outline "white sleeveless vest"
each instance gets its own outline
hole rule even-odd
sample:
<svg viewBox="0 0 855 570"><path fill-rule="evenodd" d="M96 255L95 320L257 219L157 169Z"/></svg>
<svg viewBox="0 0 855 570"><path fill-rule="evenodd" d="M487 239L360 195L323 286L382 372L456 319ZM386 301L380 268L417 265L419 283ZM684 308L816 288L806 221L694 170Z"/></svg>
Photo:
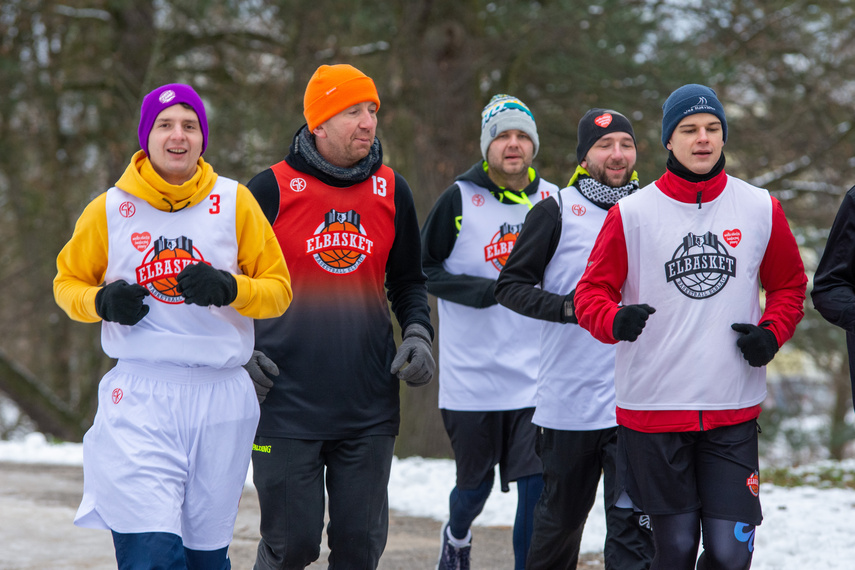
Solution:
<svg viewBox="0 0 855 570"><path fill-rule="evenodd" d="M539 356L540 321L523 316L497 304L486 308L475 308L440 299L438 303L439 321L440 369L439 408L467 411L496 411L526 408L534 406ZM448 272L496 279L510 252L529 209L527 205L501 203L486 189L464 181L458 181L462 204L462 225L452 252L442 265ZM557 192L556 186L541 179L538 190L528 198L534 203Z"/></svg>
<svg viewBox="0 0 855 570"><path fill-rule="evenodd" d="M759 302L759 270L771 233L773 209L768 192L729 176L724 191L715 200L701 204L679 202L665 195L653 184L619 201L628 258L628 275L622 291L623 305L645 303L656 309L637 341L618 343L616 362L616 401L621 408L640 410L740 409L761 403L765 397L765 368L750 367L736 344L739 334L730 328L733 323L757 324L762 314Z"/></svg>
<svg viewBox="0 0 855 570"><path fill-rule="evenodd" d="M220 176L211 193L200 203L174 213L159 211L143 200L114 187L107 191L106 209L109 238L109 253L105 283L123 279L131 284L140 283L152 293L144 301L151 310L137 325L128 326L106 321L102 322L102 345L107 355L113 358L170 363L181 366L237 367L249 361L254 343L252 319L242 316L232 307L206 307L184 304L183 297L173 289L174 278L186 264L205 262L216 268L236 274L242 273L237 265L238 247L235 228L237 182Z"/></svg>
<svg viewBox="0 0 855 570"><path fill-rule="evenodd" d="M537 385L536 409L532 423L551 429L580 431L604 429L616 426L614 384L615 346L598 342L579 325L544 322L541 337L541 357ZM576 286L584 271L590 253L608 212L592 204L573 186L560 190L561 220L561 234L558 246L544 273L542 284L543 290L562 295L569 294Z"/></svg>

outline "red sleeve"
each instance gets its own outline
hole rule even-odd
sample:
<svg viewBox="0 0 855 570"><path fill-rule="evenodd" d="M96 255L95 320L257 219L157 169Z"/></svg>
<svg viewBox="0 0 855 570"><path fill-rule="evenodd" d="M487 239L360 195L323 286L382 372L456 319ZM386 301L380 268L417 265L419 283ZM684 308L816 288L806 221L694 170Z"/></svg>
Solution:
<svg viewBox="0 0 855 570"><path fill-rule="evenodd" d="M771 236L759 271L760 282L766 293L765 310L760 323L770 322L769 326L781 346L793 336L797 325L804 315L804 304L807 278L797 244L780 203L776 198L772 198L773 204L773 215Z"/></svg>
<svg viewBox="0 0 855 570"><path fill-rule="evenodd" d="M612 334L614 317L619 309L622 287L626 279L628 267L626 245L619 205L610 208L588 260L587 267L577 286L574 298L575 311L580 325L587 330L599 341L611 344L617 343Z"/></svg>

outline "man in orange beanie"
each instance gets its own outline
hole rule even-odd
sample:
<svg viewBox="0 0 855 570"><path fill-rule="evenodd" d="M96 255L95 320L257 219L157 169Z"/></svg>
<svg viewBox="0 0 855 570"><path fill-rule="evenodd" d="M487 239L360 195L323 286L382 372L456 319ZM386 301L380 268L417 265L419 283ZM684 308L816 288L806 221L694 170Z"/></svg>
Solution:
<svg viewBox="0 0 855 570"><path fill-rule="evenodd" d="M373 80L350 65L323 65L312 75L303 98L306 124L297 131L286 159L257 174L248 184L272 226L291 270L294 299L286 318L256 321L256 347L276 363L280 372L263 404L252 459L261 512L261 537L255 569L303 568L319 558L325 510L324 490L329 498L329 564L338 568L375 568L385 547L388 527L387 487L399 421L399 379L414 387L428 383L433 375L432 338L418 224L411 190L402 176L383 164L381 144L375 136L380 101ZM387 297L403 333L403 341L396 351Z"/></svg>

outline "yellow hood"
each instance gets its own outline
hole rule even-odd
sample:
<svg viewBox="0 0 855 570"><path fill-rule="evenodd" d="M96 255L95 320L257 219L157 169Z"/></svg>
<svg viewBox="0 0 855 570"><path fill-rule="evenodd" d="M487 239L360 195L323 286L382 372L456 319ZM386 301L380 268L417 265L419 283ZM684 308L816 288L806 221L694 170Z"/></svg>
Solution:
<svg viewBox="0 0 855 570"><path fill-rule="evenodd" d="M217 175L211 166L200 157L198 161L196 172L190 180L179 186L173 185L163 180L153 167L144 151L140 150L132 158L130 163L115 186L145 201L157 209L169 212L174 212L199 203L208 196L217 179Z"/></svg>

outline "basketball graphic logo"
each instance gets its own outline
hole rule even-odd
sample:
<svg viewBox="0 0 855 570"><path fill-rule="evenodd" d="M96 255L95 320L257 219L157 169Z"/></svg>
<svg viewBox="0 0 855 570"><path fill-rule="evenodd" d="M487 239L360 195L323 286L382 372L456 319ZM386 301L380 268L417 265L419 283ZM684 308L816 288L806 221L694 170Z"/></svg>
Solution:
<svg viewBox="0 0 855 570"><path fill-rule="evenodd" d="M688 297L698 299L709 298L722 290L730 278L736 276L736 258L730 255L722 242L711 231L701 236L689 233L674 253L671 260L665 264L666 281L674 283L680 292Z"/></svg>
<svg viewBox="0 0 855 570"><path fill-rule="evenodd" d="M312 255L319 266L330 273L339 274L346 274L355 271L368 255L372 253L373 241L368 238L366 233L360 222L360 215L353 210L341 213L332 208L324 217L324 221L316 230L314 236L307 240L307 254Z"/></svg>
<svg viewBox="0 0 855 570"><path fill-rule="evenodd" d="M495 268L499 271L503 268L519 234L523 224L511 224L505 223L500 226L499 230L493 237L489 245L485 246L484 250L485 254L485 261L492 263Z"/></svg>
<svg viewBox="0 0 855 570"><path fill-rule="evenodd" d="M179 291L176 277L186 266L204 261L199 251L193 247L192 240L183 235L177 238L166 238L162 236L155 241L153 246L146 254L142 264L136 270L138 283L148 289L154 299L170 304L184 303L184 297Z"/></svg>
<svg viewBox="0 0 855 570"><path fill-rule="evenodd" d="M759 474L756 470L746 479L746 487L748 488L752 495L756 497L759 496Z"/></svg>

